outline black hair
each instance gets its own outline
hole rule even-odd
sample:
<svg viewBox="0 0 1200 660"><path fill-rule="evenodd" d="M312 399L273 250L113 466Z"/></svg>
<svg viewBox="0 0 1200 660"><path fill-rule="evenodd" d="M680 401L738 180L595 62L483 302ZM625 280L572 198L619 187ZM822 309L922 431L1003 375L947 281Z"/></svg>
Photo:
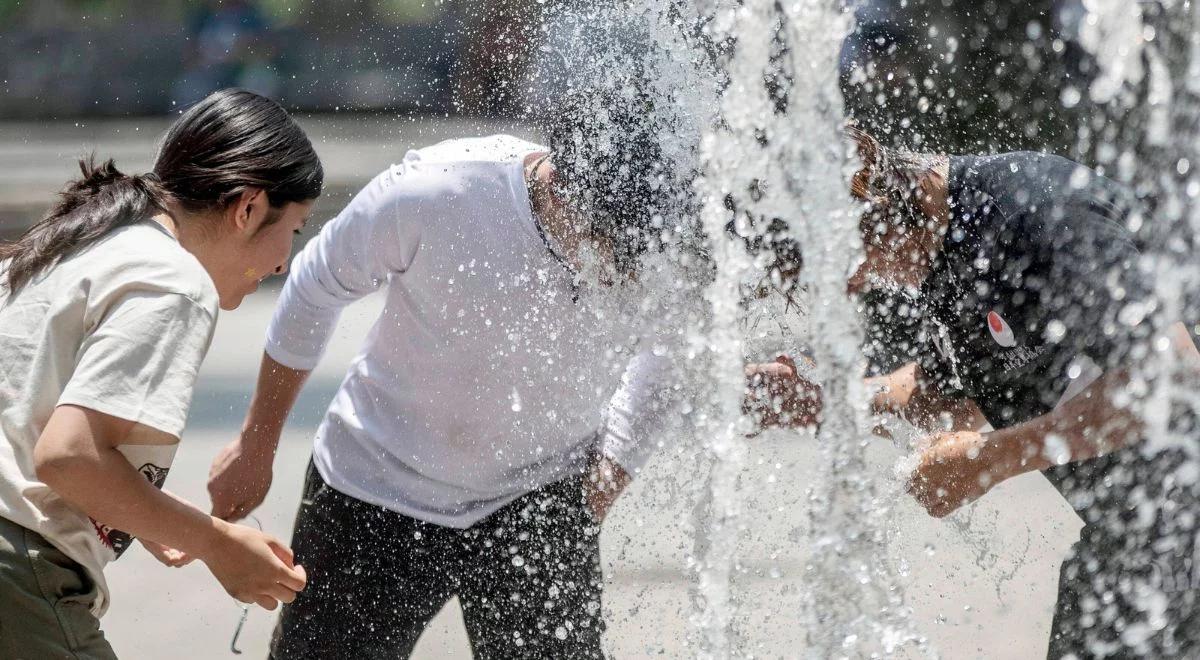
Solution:
<svg viewBox="0 0 1200 660"><path fill-rule="evenodd" d="M68 184L47 214L14 241L0 244L0 261L7 260L2 280L12 294L61 260L93 244L120 227L131 225L175 203L191 213L224 208L248 188L263 188L272 207L315 199L322 193L323 167L307 136L286 110L274 101L245 90L216 91L186 111L167 131L151 173L132 176L120 172L111 159L97 166L94 157L79 160L82 176Z"/></svg>
<svg viewBox="0 0 1200 660"><path fill-rule="evenodd" d="M698 134L694 134L694 119L686 116L688 91L668 87L664 80L680 79L670 63L677 54L668 50L662 34L653 34L645 16L621 2L562 7L551 15L552 34L559 36L542 48L527 112L551 151L556 191L590 223L593 234L611 241L617 268L623 272L635 270L642 254L688 240L695 231L693 216L696 205L692 190L698 152Z"/></svg>
<svg viewBox="0 0 1200 660"><path fill-rule="evenodd" d="M850 183L850 192L853 197L867 203L860 221L860 231L877 232L880 224L889 227L915 228L926 224L929 220L920 209L918 196L921 180L945 160L943 156L884 147L876 138L853 123L846 124L846 133L855 144L862 167L857 170ZM742 239L749 253L769 260L768 269L778 270L785 291L793 287L803 261L801 247L791 234L789 221L779 217L756 216L749 211L738 208L733 195L726 195L725 206L730 213L726 228L727 234ZM755 179L747 191L748 198L755 201L761 197L760 183Z"/></svg>
<svg viewBox="0 0 1200 660"><path fill-rule="evenodd" d="M848 124L846 131L855 144L862 166L852 178L850 187L852 196L869 204L862 221L864 231L882 221L890 225L912 227L923 226L928 220L920 209L918 196L922 179L931 173L945 160L944 156L884 147L876 138L853 124Z"/></svg>
<svg viewBox="0 0 1200 660"><path fill-rule="evenodd" d="M576 209L590 219L592 234L611 240L618 270L629 271L653 241L654 234L662 229L664 217L673 202L669 181L672 177L664 160L653 116L653 101L644 90L632 85L622 90L576 87L561 95L550 111L546 137L553 154L556 185Z"/></svg>

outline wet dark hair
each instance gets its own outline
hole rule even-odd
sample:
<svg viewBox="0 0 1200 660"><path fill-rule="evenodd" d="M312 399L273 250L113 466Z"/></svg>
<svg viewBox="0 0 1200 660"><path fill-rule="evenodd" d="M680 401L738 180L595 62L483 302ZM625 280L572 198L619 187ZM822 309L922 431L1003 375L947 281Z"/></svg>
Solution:
<svg viewBox="0 0 1200 660"><path fill-rule="evenodd" d="M663 129L653 119L653 101L647 93L635 85L621 90L575 87L559 96L546 113L545 137L553 154L556 187L590 223L592 234L611 240L617 267L622 273L633 270L639 257L655 242L655 235L663 228L664 217L677 201L671 173L662 153L658 131Z"/></svg>
<svg viewBox="0 0 1200 660"><path fill-rule="evenodd" d="M862 165L850 181L851 196L867 203L860 221L860 231L878 233L881 223L884 227L915 228L927 223L928 219L920 209L918 195L920 183L943 159L941 155L920 153L885 147L874 137L852 122L845 126L847 135L855 144ZM778 270L784 290L792 288L803 264L802 251L799 244L791 235L789 221L779 217L757 216L747 210L739 209L733 195L726 195L725 205L731 214L725 231L742 240L750 254L768 259L768 270ZM758 181L753 181L746 193L752 201L762 196Z"/></svg>
<svg viewBox="0 0 1200 660"><path fill-rule="evenodd" d="M315 199L322 193L323 167L307 136L285 109L270 99L244 90L224 90L213 93L186 111L171 127L164 138L151 173L132 176L120 172L111 159L97 165L93 156L79 161L82 177L69 183L54 206L16 241L0 244L0 260L7 260L3 282L12 294L57 262L91 245L118 228L134 224L175 203L193 214L224 208L248 188L263 188L272 207Z"/></svg>
<svg viewBox="0 0 1200 660"><path fill-rule="evenodd" d="M862 166L851 179L850 190L852 196L869 204L862 218L862 228L864 232L881 223L913 228L924 225L928 220L920 209L918 196L920 183L944 159L940 155L920 153L885 147L874 137L853 123L846 126L847 134L855 143Z"/></svg>

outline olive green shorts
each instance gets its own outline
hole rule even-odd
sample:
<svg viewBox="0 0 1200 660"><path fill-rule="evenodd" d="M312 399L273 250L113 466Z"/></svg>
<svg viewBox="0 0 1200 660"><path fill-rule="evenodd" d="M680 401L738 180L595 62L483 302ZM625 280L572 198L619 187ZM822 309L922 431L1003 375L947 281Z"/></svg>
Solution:
<svg viewBox="0 0 1200 660"><path fill-rule="evenodd" d="M97 587L82 566L57 549L36 533L0 517L0 658L15 660L115 660L116 656L100 629L99 620L89 610L98 595Z"/></svg>

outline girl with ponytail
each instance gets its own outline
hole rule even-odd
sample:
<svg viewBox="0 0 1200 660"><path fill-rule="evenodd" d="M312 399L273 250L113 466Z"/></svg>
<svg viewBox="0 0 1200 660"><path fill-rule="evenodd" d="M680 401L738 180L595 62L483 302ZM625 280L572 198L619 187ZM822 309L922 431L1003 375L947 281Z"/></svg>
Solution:
<svg viewBox="0 0 1200 660"><path fill-rule="evenodd" d="M232 309L267 276L284 273L294 233L302 227L323 185L322 165L303 131L279 104L247 91L217 91L183 114L164 137L152 173L126 176L110 161L82 160L82 178L68 184L57 204L15 242L0 244L0 657L115 658L97 623L109 604L103 569L137 538L164 564L180 565L198 557L233 597L271 609L294 598L307 579L286 546L263 532L219 520L160 490L182 433L196 374L211 340L218 309Z"/></svg>

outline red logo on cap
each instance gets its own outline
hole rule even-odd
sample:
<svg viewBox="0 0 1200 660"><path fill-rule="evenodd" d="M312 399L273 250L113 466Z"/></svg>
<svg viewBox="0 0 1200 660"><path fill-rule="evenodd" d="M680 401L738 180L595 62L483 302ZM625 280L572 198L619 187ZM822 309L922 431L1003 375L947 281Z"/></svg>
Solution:
<svg viewBox="0 0 1200 660"><path fill-rule="evenodd" d="M993 339L1001 346L1007 348L1011 348L1016 344L1014 335L1010 327L1000 315L993 310L987 314L987 322L989 331Z"/></svg>

